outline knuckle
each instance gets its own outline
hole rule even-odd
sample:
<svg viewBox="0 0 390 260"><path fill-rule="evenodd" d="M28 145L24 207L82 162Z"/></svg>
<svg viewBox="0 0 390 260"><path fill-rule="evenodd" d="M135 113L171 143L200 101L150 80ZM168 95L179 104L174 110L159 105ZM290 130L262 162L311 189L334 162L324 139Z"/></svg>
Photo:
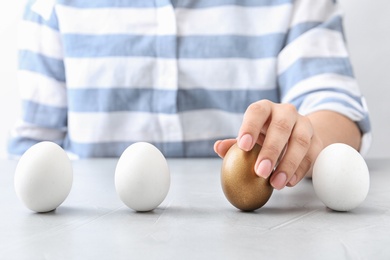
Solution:
<svg viewBox="0 0 390 260"><path fill-rule="evenodd" d="M270 155L273 159L273 161L276 161L279 156L280 156L281 152L280 148L276 145L271 145L273 144L269 145L268 145L262 148L266 154Z"/></svg>
<svg viewBox="0 0 390 260"><path fill-rule="evenodd" d="M263 101L260 101L250 104L247 109L247 112L249 112L257 114L262 114L267 113L268 109L268 105L266 101L262 100Z"/></svg>
<svg viewBox="0 0 390 260"><path fill-rule="evenodd" d="M293 136L293 141L295 142L302 147L306 149L308 149L310 147L311 141L311 136L309 134L303 133L299 133Z"/></svg>
<svg viewBox="0 0 390 260"><path fill-rule="evenodd" d="M284 118L281 118L273 123L273 127L275 127L278 131L285 132L290 132L292 128L291 124L290 124L288 119Z"/></svg>
<svg viewBox="0 0 390 260"><path fill-rule="evenodd" d="M306 116L301 116L300 119L301 120L308 125L311 125L311 123L310 119Z"/></svg>
<svg viewBox="0 0 390 260"><path fill-rule="evenodd" d="M289 103L284 103L286 104L282 104L284 111L289 114L297 114L297 110L295 106L294 105Z"/></svg>

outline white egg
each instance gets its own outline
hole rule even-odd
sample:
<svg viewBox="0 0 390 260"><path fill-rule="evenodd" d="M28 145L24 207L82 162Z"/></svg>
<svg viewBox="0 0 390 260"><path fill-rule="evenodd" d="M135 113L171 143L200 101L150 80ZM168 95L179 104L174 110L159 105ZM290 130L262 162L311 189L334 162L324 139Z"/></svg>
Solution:
<svg viewBox="0 0 390 260"><path fill-rule="evenodd" d="M131 145L124 151L118 161L115 172L115 185L118 195L125 205L136 211L151 211L161 204L167 195L170 185L170 174L168 165L164 156L156 147L149 143L143 142L139 142Z"/></svg>
<svg viewBox="0 0 390 260"><path fill-rule="evenodd" d="M370 180L368 167L363 157L353 148L345 144L338 143L327 146L325 149L323 149L317 158L313 167L313 174L312 179L315 192L321 201L328 207L336 211L349 211L359 206L365 199L368 193Z"/></svg>
<svg viewBox="0 0 390 260"><path fill-rule="evenodd" d="M14 178L14 185L16 193L19 198L25 205L29 209L36 212L48 212L53 210L62 204L69 194L72 186L73 178L72 164L65 151L58 145L51 142L45 141L36 144L29 148L20 158L17 165Z"/></svg>

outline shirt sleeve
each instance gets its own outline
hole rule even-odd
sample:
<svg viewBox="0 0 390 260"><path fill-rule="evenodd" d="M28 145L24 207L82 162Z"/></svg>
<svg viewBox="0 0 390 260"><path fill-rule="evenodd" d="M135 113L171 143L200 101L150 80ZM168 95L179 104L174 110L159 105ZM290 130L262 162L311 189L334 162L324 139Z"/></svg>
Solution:
<svg viewBox="0 0 390 260"><path fill-rule="evenodd" d="M353 72L345 40L342 22L343 15L338 5L332 0L320 0L316 1L306 0L299 0L295 2L285 46L278 57L278 83L280 87L281 101L285 103L293 103L301 114L306 115L319 110L328 110L335 111L346 116L357 123L362 133L362 140L361 153L366 154L371 142L371 129L368 111L365 100L361 93Z"/></svg>
<svg viewBox="0 0 390 260"><path fill-rule="evenodd" d="M8 151L11 157L21 155L31 146L36 143L44 140L56 142L57 144L62 145L67 129L67 102L65 78L65 72L63 58L63 50L56 17L54 10L54 5L45 5L43 1L29 1L26 6L24 15L19 26L19 47L18 56L19 60L18 71L18 84L22 107L21 117L18 121L15 127L11 132L8 147Z"/></svg>

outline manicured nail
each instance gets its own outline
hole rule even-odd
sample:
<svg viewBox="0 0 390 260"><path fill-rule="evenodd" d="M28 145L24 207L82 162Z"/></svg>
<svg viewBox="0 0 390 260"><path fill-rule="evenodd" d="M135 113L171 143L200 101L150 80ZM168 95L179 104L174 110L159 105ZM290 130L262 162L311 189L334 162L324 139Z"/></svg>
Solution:
<svg viewBox="0 0 390 260"><path fill-rule="evenodd" d="M275 189L280 190L285 187L287 179L287 177L286 173L280 172L274 177L271 183L271 184Z"/></svg>
<svg viewBox="0 0 390 260"><path fill-rule="evenodd" d="M255 170L257 175L265 179L269 177L271 173L272 168L272 164L270 160L266 159L262 161L257 165L256 170Z"/></svg>
<svg viewBox="0 0 390 260"><path fill-rule="evenodd" d="M253 139L252 138L250 134L246 134L244 135L243 135L240 139L238 143L239 148L240 148L245 151L247 151L251 150L252 146Z"/></svg>
<svg viewBox="0 0 390 260"><path fill-rule="evenodd" d="M297 180L297 176L294 174L288 183L290 186L294 186L295 185Z"/></svg>
<svg viewBox="0 0 390 260"><path fill-rule="evenodd" d="M217 156L222 157L219 153L218 151L218 147L219 145L222 141L221 140L217 140L214 144L214 151L219 155Z"/></svg>

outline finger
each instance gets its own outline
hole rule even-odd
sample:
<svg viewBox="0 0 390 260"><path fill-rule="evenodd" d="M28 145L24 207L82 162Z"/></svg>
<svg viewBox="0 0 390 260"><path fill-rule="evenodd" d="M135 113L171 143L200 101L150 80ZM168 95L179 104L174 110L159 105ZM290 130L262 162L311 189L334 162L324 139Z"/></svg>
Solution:
<svg viewBox="0 0 390 260"><path fill-rule="evenodd" d="M251 104L247 109L244 115L243 121L239 132L237 140L239 148L245 151L250 151L253 147L256 142L265 123L270 116L272 108L272 102L266 100L262 100Z"/></svg>
<svg viewBox="0 0 390 260"><path fill-rule="evenodd" d="M306 157L311 146L311 142L313 135L313 130L309 119L304 117L300 117L293 129L287 145L288 149L286 150L285 154L279 163L277 167L272 175L270 180L271 184L274 188L279 190L285 187L288 183L292 186L299 182L304 176L305 172L309 170L311 161L309 161L310 157Z"/></svg>
<svg viewBox="0 0 390 260"><path fill-rule="evenodd" d="M237 142L237 139L226 139L224 140L219 140L214 143L214 150L218 155L219 157L223 158L226 154L230 147ZM261 146L263 143L265 138L264 134L260 134L257 141Z"/></svg>
<svg viewBox="0 0 390 260"><path fill-rule="evenodd" d="M311 177L313 166L314 163L319 153L321 152L323 148L323 144L321 140L316 136L313 136L311 145L309 150L304 158L301 163L296 172L297 176L302 176L302 178L301 179L296 181L295 183L290 180L287 184L288 185L285 185L290 187L294 186L302 179L306 176Z"/></svg>
<svg viewBox="0 0 390 260"><path fill-rule="evenodd" d="M214 150L221 158L225 158L224 157L232 145L236 143L236 139L226 139L224 140L220 140L215 142L214 146Z"/></svg>
<svg viewBox="0 0 390 260"><path fill-rule="evenodd" d="M257 143L261 146L263 146L265 138L265 131L263 134L263 129L258 137L257 141L255 142Z"/></svg>
<svg viewBox="0 0 390 260"><path fill-rule="evenodd" d="M277 161L289 139L297 119L297 115L298 115L294 106L287 104L277 105L272 112L272 117L270 122L268 128L263 145L255 165L255 170L258 175L264 178L268 178L270 175L272 170L275 166Z"/></svg>

